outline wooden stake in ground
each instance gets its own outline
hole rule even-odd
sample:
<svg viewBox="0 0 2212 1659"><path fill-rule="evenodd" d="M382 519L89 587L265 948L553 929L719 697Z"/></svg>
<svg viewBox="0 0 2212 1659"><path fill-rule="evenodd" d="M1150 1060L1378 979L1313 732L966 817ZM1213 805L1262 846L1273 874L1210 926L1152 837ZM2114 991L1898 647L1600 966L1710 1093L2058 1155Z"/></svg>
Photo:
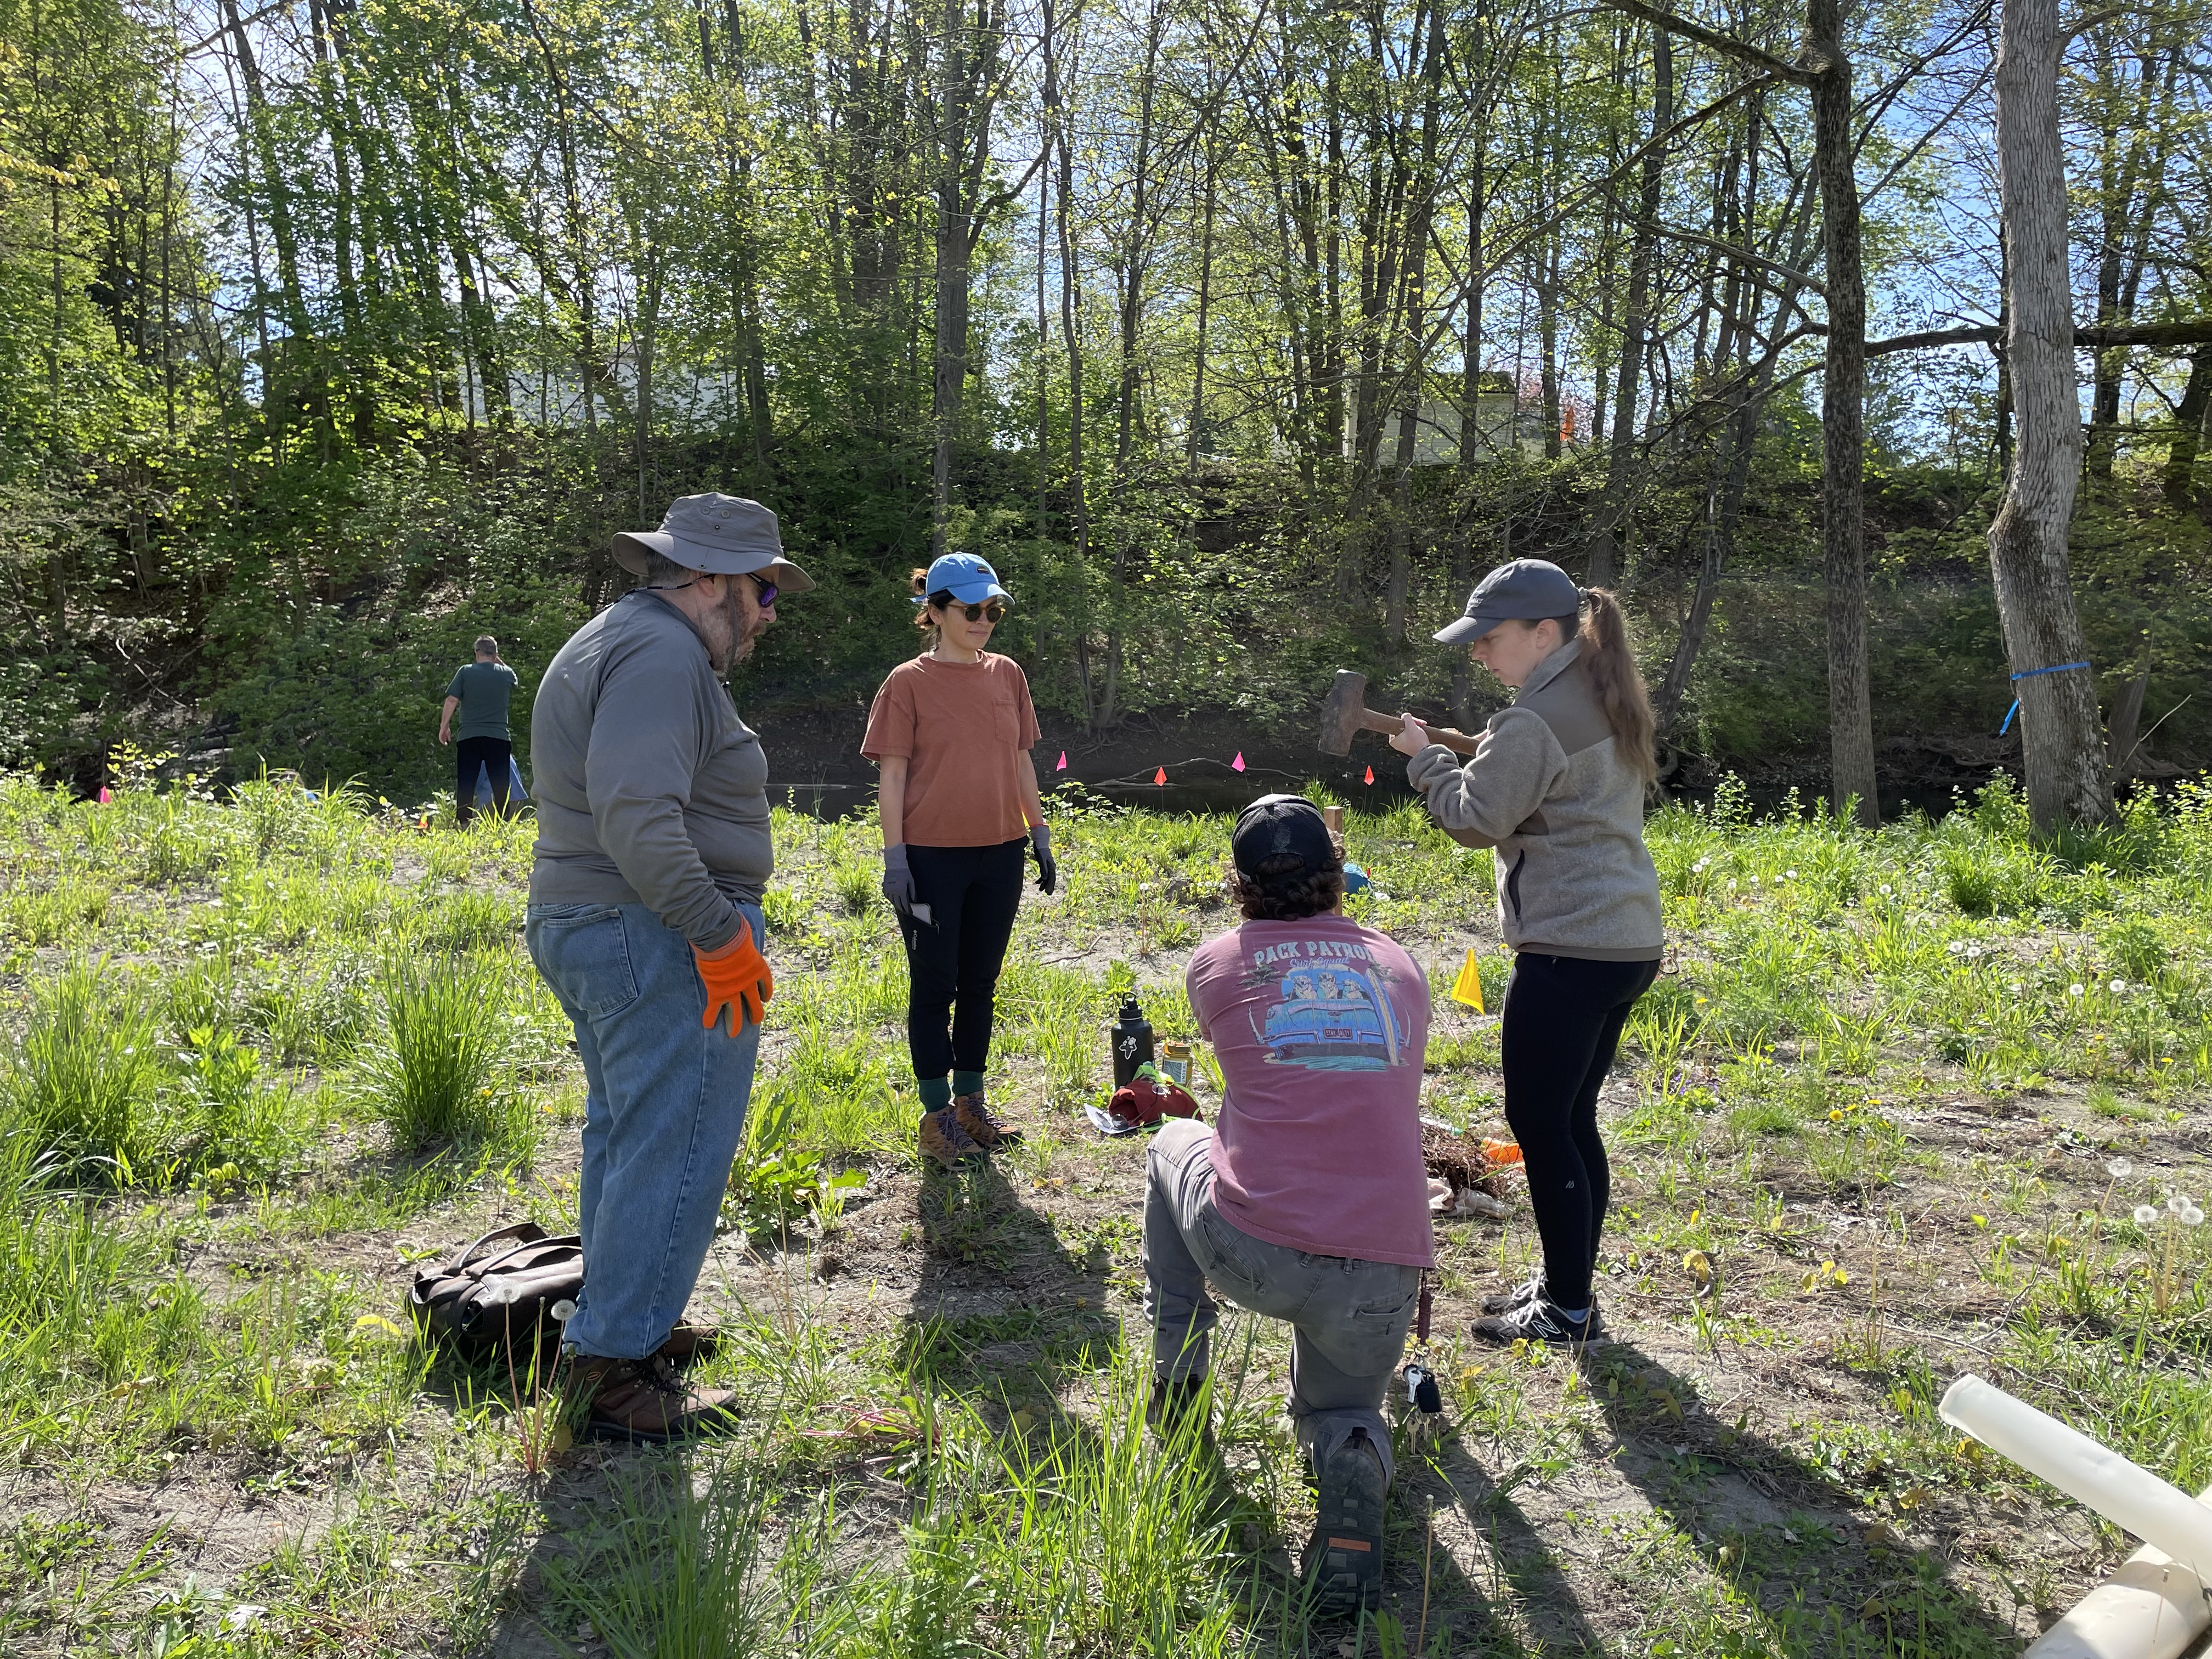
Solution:
<svg viewBox="0 0 2212 1659"><path fill-rule="evenodd" d="M2002 9L1994 97L2002 220L2007 251L2007 360L2016 416L2018 440L2003 500L1988 537L1994 585L2017 696L2029 808L2036 830L2048 834L2068 822L2089 825L2110 818L2112 796L2098 719L2095 681L2070 586L2067 538L2083 453L2069 270L2068 208L2056 80L2064 40L2056 0L2008 0Z"/></svg>

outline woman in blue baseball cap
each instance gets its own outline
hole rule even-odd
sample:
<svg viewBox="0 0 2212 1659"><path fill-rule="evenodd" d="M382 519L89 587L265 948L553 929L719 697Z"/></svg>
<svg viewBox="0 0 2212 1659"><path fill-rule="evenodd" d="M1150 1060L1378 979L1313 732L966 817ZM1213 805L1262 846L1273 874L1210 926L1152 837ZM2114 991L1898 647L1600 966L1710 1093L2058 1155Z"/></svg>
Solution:
<svg viewBox="0 0 2212 1659"><path fill-rule="evenodd" d="M918 1134L921 1151L946 1167L992 1150L1012 1134L986 1104L985 1076L998 979L1018 906L1025 852L1037 860L1039 890L1053 893L1057 875L1030 751L1041 735L1024 672L1013 661L986 648L1012 599L987 561L969 553L948 553L912 576L917 625L929 640L925 652L892 671L875 696L861 752L878 763L884 865L883 891L897 915L909 964L908 1046L923 1109Z"/></svg>
<svg viewBox="0 0 2212 1659"><path fill-rule="evenodd" d="M1474 1332L1486 1340L1577 1345L1605 1339L1591 1285L1609 1194L1609 1165L1596 1119L1599 1096L1633 1003L1653 984L1662 953L1662 915L1656 872L1643 838L1644 801L1655 779L1654 720L1620 604L1608 590L1583 590L1556 564L1522 559L1492 570L1474 590L1462 617L1433 635L1440 642L1462 645L1516 696L1488 721L1465 764L1408 714L1390 744L1409 757L1408 777L1441 825L1466 846L1493 848L1502 935L1516 954L1500 1021L1506 1116L1520 1144L1543 1251L1543 1269L1527 1284L1487 1302Z"/></svg>

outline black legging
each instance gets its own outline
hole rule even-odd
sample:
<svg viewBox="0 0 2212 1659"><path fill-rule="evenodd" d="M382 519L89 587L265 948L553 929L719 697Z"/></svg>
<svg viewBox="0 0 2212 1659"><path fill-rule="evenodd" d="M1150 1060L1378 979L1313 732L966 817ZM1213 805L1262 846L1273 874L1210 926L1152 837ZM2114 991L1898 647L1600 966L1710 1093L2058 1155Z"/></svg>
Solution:
<svg viewBox="0 0 2212 1659"><path fill-rule="evenodd" d="M910 920L902 925L911 973L907 1031L915 1077L925 1080L943 1078L955 1071L979 1073L985 1071L994 1022L995 987L1018 908L1028 840L1020 837L1000 845L969 848L934 848L908 843L908 858L919 904L930 907L931 921Z"/></svg>
<svg viewBox="0 0 2212 1659"><path fill-rule="evenodd" d="M1501 1040L1506 1118L1522 1151L1533 1210L1542 1244L1546 1291L1557 1306L1575 1311L1590 1306L1592 1277L1609 1199L1610 1168L1597 1123L1597 1103L1632 1005L1656 978L1659 963L1586 960L1523 951L1516 959L1502 1010Z"/></svg>

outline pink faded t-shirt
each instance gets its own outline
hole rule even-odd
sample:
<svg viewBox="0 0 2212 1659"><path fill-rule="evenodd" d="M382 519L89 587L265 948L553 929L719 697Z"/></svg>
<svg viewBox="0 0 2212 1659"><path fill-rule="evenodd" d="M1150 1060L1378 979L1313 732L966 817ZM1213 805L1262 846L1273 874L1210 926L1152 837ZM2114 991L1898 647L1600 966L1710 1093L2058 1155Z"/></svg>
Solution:
<svg viewBox="0 0 2212 1659"><path fill-rule="evenodd" d="M1309 1253L1427 1267L1435 1261L1419 1114L1430 996L1424 971L1395 940L1339 915L1321 915L1297 921L1249 921L1200 945L1186 971L1188 998L1222 1069L1225 1089L1212 1156L1217 1207L1236 1227L1264 1241Z"/></svg>

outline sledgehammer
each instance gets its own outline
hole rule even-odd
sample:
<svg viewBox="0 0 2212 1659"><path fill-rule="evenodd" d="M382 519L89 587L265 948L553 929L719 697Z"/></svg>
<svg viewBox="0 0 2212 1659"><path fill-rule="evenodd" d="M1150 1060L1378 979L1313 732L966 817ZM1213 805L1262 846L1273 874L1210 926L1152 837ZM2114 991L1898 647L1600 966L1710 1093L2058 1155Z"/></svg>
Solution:
<svg viewBox="0 0 2212 1659"><path fill-rule="evenodd" d="M1325 754L1347 756L1352 738L1361 730L1388 735L1397 732L1402 726L1400 719L1374 712L1364 706L1366 676L1352 671L1338 671L1322 713L1319 746ZM1465 756L1475 753L1477 739L1456 730L1431 726L1426 728L1431 739Z"/></svg>

